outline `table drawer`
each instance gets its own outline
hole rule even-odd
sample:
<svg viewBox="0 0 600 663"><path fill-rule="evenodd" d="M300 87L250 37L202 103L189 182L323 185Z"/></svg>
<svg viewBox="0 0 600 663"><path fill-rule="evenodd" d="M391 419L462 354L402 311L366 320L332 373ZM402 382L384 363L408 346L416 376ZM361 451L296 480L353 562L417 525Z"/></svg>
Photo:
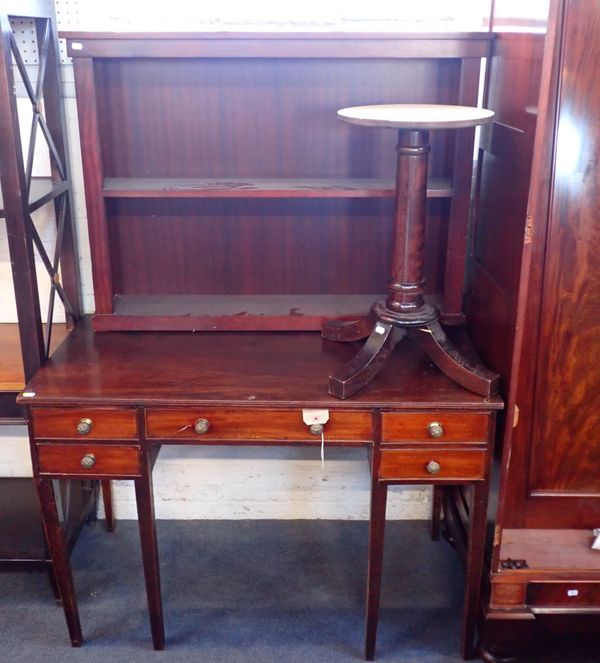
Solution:
<svg viewBox="0 0 600 663"><path fill-rule="evenodd" d="M382 442L429 442L433 441L446 442L486 442L488 436L489 416L485 414L475 413L441 412L383 412L382 417Z"/></svg>
<svg viewBox="0 0 600 663"><path fill-rule="evenodd" d="M140 472L140 446L108 445L80 444L76 443L65 444L48 443L37 443L39 474L44 475L62 475L128 477L139 476Z"/></svg>
<svg viewBox="0 0 600 663"><path fill-rule="evenodd" d="M56 408L34 408L32 412L34 436L39 439L134 439L138 439L138 431L136 413L133 409Z"/></svg>
<svg viewBox="0 0 600 663"><path fill-rule="evenodd" d="M598 609L600 605L600 582L530 582L527 588L527 604L534 608L573 608L580 611L586 607Z"/></svg>
<svg viewBox="0 0 600 663"><path fill-rule="evenodd" d="M303 422L301 410L259 410L202 408L204 409L166 409L148 410L146 414L147 437L155 439L174 439L206 441L316 441L320 441L320 435L312 435L308 426ZM329 411L329 421L324 425L325 441L368 441L372 439L371 416L369 412L347 411ZM209 429L202 433L195 432L194 424L199 420L205 420Z"/></svg>
<svg viewBox="0 0 600 663"><path fill-rule="evenodd" d="M486 462L486 450L413 449L391 450L382 450L379 477L383 480L416 481L431 482L456 480L463 481L483 480L485 476Z"/></svg>

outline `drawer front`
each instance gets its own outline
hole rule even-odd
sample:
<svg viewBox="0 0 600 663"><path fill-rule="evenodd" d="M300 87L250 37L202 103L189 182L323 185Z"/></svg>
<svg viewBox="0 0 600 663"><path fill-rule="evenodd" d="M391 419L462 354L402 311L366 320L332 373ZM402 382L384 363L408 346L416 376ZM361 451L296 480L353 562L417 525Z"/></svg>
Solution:
<svg viewBox="0 0 600 663"><path fill-rule="evenodd" d="M138 432L136 411L129 409L53 408L36 408L32 410L34 436L39 439L138 439ZM82 422L87 423L90 429L86 432L86 425L80 426Z"/></svg>
<svg viewBox="0 0 600 663"><path fill-rule="evenodd" d="M566 608L583 609L587 607L596 609L600 608L600 582L558 582L552 583L530 582L527 588L527 604L534 608Z"/></svg>
<svg viewBox="0 0 600 663"><path fill-rule="evenodd" d="M401 450L382 450L379 476L381 480L417 481L430 482L483 480L485 476L486 460L486 450L410 449Z"/></svg>
<svg viewBox="0 0 600 663"><path fill-rule="evenodd" d="M80 444L76 443L65 444L47 443L37 443L39 474L44 475L110 476L115 477L125 477L140 476L140 446L108 445Z"/></svg>
<svg viewBox="0 0 600 663"><path fill-rule="evenodd" d="M475 413L441 412L404 412L400 413L384 412L382 416L382 442L429 442L433 441L446 442L486 442L488 436L489 416L485 414Z"/></svg>
<svg viewBox="0 0 600 663"><path fill-rule="evenodd" d="M205 441L311 441L320 441L320 435L311 434L307 425L303 422L301 410L257 410L204 408L173 410L168 409L148 410L146 414L147 436L154 439L175 439ZM344 411L340 412L329 411L329 420L324 426L325 441L367 441L372 439L371 416L369 412ZM205 419L208 423L208 430L200 435L194 430L194 423L200 419Z"/></svg>

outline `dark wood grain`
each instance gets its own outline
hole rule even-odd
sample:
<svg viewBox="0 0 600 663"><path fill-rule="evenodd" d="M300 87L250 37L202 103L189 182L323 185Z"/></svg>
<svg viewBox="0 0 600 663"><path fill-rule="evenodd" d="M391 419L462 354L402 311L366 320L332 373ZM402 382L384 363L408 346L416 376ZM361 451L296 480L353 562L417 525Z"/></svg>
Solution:
<svg viewBox="0 0 600 663"><path fill-rule="evenodd" d="M85 58L74 63L74 75L77 88L77 104L84 179L89 233L92 258L92 269L96 310L101 313L108 313L112 311L112 279L111 275L105 211L102 200L103 172L101 149L99 142L94 65L92 60Z"/></svg>
<svg viewBox="0 0 600 663"><path fill-rule="evenodd" d="M391 481L440 483L447 482L454 483L481 480L485 478L486 456L485 450L471 449L454 450L446 449L404 449L395 450L385 449L381 452L380 480ZM432 459L441 465L440 471L436 474L432 474L427 471L426 467Z"/></svg>
<svg viewBox="0 0 600 663"><path fill-rule="evenodd" d="M114 410L106 409L83 408L35 408L32 413L33 430L36 439L74 439L78 440L89 439L137 439L138 435L136 416L135 410L129 409ZM92 423L92 427L89 433L83 435L78 432L77 428L78 422L88 418Z"/></svg>
<svg viewBox="0 0 600 663"><path fill-rule="evenodd" d="M303 421L301 410L245 410L207 407L200 409L149 409L146 414L147 438L170 440L194 440L204 444L212 440L223 442L254 441L263 444L273 441L281 443L299 441L321 444L321 436L311 434L309 428ZM363 442L372 440L370 412L330 411L328 421L324 426L324 432L327 443L338 441L348 442L354 440ZM210 423L209 431L200 435L194 431L194 422L202 417Z"/></svg>
<svg viewBox="0 0 600 663"><path fill-rule="evenodd" d="M441 313L443 321L448 324L464 324L463 301L465 277L465 267L468 249L471 195L473 184L473 151L475 134L472 130L464 129L456 132L454 136L453 171L453 180L454 184L449 217L448 236L445 258L443 297ZM476 59L464 59L462 63L457 104L467 106L476 105L478 96L480 62Z"/></svg>
<svg viewBox="0 0 600 663"><path fill-rule="evenodd" d="M84 444L39 443L37 447L38 471L41 476L66 477L106 477L117 478L134 477L140 475L140 448L136 446ZM94 466L88 470L82 467L81 460L87 454L92 454L96 457Z"/></svg>
<svg viewBox="0 0 600 663"><path fill-rule="evenodd" d="M551 203L541 299L539 353L537 360L529 487L535 493L554 493L559 500L562 493L588 494L595 504L596 518L600 511L600 477L597 471L600 461L600 375L592 368L600 364L600 225L598 221L598 202L600 198L600 167L597 156L600 143L600 90L596 84L598 70L589 64L600 56L600 46L594 38L600 29L600 7L591 12L570 1L566 9L567 31L564 36L561 85L560 90L553 196Z"/></svg>
<svg viewBox="0 0 600 663"><path fill-rule="evenodd" d="M461 651L464 660L468 660L474 658L477 652L476 635L481 592L481 585L484 557L485 537L480 536L480 532L485 531L487 519L487 510L489 487L483 482L473 484L469 509L470 516L465 569L465 591L463 613ZM488 456L485 469L486 481L489 476L490 468L490 456Z"/></svg>
<svg viewBox="0 0 600 663"><path fill-rule="evenodd" d="M383 557L385 534L387 498L387 484L379 482L381 455L379 442L381 441L381 416L377 411L373 416L373 428L375 444L370 458L371 472L371 485L367 577L365 608L365 660L374 660L378 624L383 565Z"/></svg>
<svg viewBox="0 0 600 663"><path fill-rule="evenodd" d="M467 299L468 324L473 341L485 362L500 373L504 386L510 384L514 332L517 313L518 285L521 279L521 259L527 215L529 185L537 117L536 108L540 85L544 34L499 34L494 42L488 77L486 106L496 111L495 123L482 129L475 233L474 237L472 274Z"/></svg>
<svg viewBox="0 0 600 663"><path fill-rule="evenodd" d="M37 491L40 499L45 537L51 551L52 561L67 623L72 647L79 647L82 643L82 635L72 576L64 532L61 527L58 516L52 482L50 479L37 477L36 482Z"/></svg>
<svg viewBox="0 0 600 663"><path fill-rule="evenodd" d="M314 199L252 200L186 199L110 199L107 206L111 221L109 232L114 295L163 295L167 301L175 296L198 294L256 295L267 294L367 294L385 292L391 256L388 245L392 230L393 204L391 199ZM429 226L426 240L429 246L442 242L446 229L447 199L431 199L428 205ZM428 282L427 293L438 293L441 288L441 267L435 256L427 255L424 274ZM270 258L265 265L265 251Z"/></svg>
<svg viewBox="0 0 600 663"><path fill-rule="evenodd" d="M116 520L113 506L113 502L112 481L106 479L100 480L105 517L105 527L108 532L112 532L115 530Z"/></svg>
<svg viewBox="0 0 600 663"><path fill-rule="evenodd" d="M531 274L527 284L529 299L525 318L521 369L516 399L520 409L520 423L514 432L511 477L526 489L507 493L505 526L568 527L593 527L600 514L600 489L596 469L600 452L595 431L600 424L599 378L592 368L600 359L600 338L598 334L600 273L595 257L600 244L596 210L600 191L597 179L598 167L593 157L600 139L596 128L600 110L600 95L595 84L595 69L591 64L598 45L592 36L600 25L599 9L566 2L561 39L562 49L554 62L556 111L551 103L547 113L556 121L557 141L554 155L546 149L546 163L551 164L552 197L548 197L548 176L539 180L537 194L543 202L537 205L531 245Z"/></svg>
<svg viewBox="0 0 600 663"><path fill-rule="evenodd" d="M434 411L426 413L382 413L382 442L401 442L424 441L429 443L433 441L442 443L462 441L467 442L484 442L488 433L488 417L484 415ZM428 431L428 425L433 422L437 422L442 425L443 433L439 438L433 438Z"/></svg>
<svg viewBox="0 0 600 663"><path fill-rule="evenodd" d="M478 219L475 282L471 322L476 342L507 379L507 420L503 434L499 505L491 561L491 592L484 611L483 659L499 662L515 655L517 647L552 630L569 633L597 630L598 600L597 586L600 578L590 550L591 529L600 516L599 451L595 432L600 422L596 365L600 356L597 322L600 318L597 209L599 196L597 159L600 98L596 84L600 11L595 3L554 0L550 5L547 34L501 34L496 41L496 56L492 59L489 92L503 126L496 126L484 140L485 151L480 195L485 211ZM507 569L499 562L508 558L526 560L526 569ZM494 332L493 320L502 322ZM487 284L492 296L484 297ZM523 169L525 179L515 175ZM500 244L507 253L497 252Z"/></svg>
<svg viewBox="0 0 600 663"><path fill-rule="evenodd" d="M311 434L302 419L302 407L328 408L329 420L324 426L325 444L366 445L373 452L373 499L368 577L366 655L374 655L380 587L387 483L470 483L484 481L491 438L491 411L502 406L498 398L486 399L461 389L437 371L414 344L408 343L384 368L377 386L346 405L326 394L325 377L334 365L354 351L353 346L324 341L315 333L259 333L163 334L137 333L94 334L83 326L78 327L28 387L37 395L27 400L37 436L42 431L57 436L56 442L43 437L33 447L36 476L134 478L152 636L155 650L165 647L156 530L154 520L151 469L161 443L212 444L319 444L320 436ZM467 437L482 419L489 429L477 447L420 441L415 446L381 450L381 408L391 417L396 409L405 411L411 427L452 412L474 421L448 429L453 437L463 430ZM84 414L97 422L98 435L109 435L107 440L65 439L78 417ZM136 416L139 445L118 443L115 438L131 426L131 418ZM469 574L467 598L476 595L472 582L479 584L480 572L476 558ZM442 471L434 476L425 470L429 457L442 459ZM93 453L97 461L88 471L80 466L83 455ZM210 424L205 434L193 432L194 423L202 417ZM472 529L473 536L483 541L484 522L481 518ZM76 611L74 595L69 596L73 609L67 616L71 621ZM55 423L64 417L64 426Z"/></svg>
<svg viewBox="0 0 600 663"><path fill-rule="evenodd" d="M153 646L155 650L164 650L165 642L164 623L160 582L160 572L157 537L155 520L152 476L153 456L155 460L154 449L146 447L142 455L142 476L135 480L136 501L138 514L138 522L140 534L144 572Z"/></svg>
<svg viewBox="0 0 600 663"><path fill-rule="evenodd" d="M160 295L164 298L193 294L356 294L383 290L391 257L388 247L392 214L393 148L384 132L369 135L336 121L337 109L366 102L476 103L479 60L490 38L486 35L440 34L437 39L412 35L279 35L195 35L124 35L119 39L102 34L70 35L83 46L74 52L84 165L88 211L98 315L112 315L115 295ZM454 303L462 298L462 278L453 278L443 286L450 196L455 197L453 219L467 209L470 179L465 158L471 138L457 140L447 131L438 131L432 141L430 197L428 226L425 237L425 271L428 293L445 293ZM190 329L299 329L294 318L271 319L266 310L262 320L216 318L210 321L181 317L154 324L150 318L120 316L118 321L99 319L96 329ZM447 257L455 275L466 245L466 233L455 221ZM458 189L455 196L444 183L450 179ZM454 165L448 155L454 149L457 156ZM150 317L163 318L157 309Z"/></svg>
<svg viewBox="0 0 600 663"><path fill-rule="evenodd" d="M499 398L484 399L459 387L441 373L410 342L400 346L374 383L350 402L341 402L327 394L327 375L350 359L356 350L354 346L322 340L318 333L150 333L93 334L89 329L78 327L58 349L49 364L41 369L27 387L37 394L34 399L20 399L33 406L75 404L80 407L163 403L198 406L227 404L246 407L299 405L353 410L365 406L394 404L415 409L431 409L433 403L440 410L457 408L484 411L503 407Z"/></svg>
<svg viewBox="0 0 600 663"><path fill-rule="evenodd" d="M30 378L45 360L44 344L34 252L31 229L28 219L29 214L26 175L20 136L18 112L14 90L13 57L11 50L12 32L7 13L0 12L0 110L0 170L2 174L0 181L3 198L3 215L5 219L21 342L21 355L26 379Z"/></svg>

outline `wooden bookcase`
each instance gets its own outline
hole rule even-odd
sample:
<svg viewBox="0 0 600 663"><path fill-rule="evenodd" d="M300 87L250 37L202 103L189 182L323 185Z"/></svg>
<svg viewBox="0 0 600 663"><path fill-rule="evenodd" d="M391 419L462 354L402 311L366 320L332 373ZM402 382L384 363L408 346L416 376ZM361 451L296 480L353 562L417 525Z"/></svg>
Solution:
<svg viewBox="0 0 600 663"><path fill-rule="evenodd" d="M69 55L73 57L79 115L96 303L95 330L318 330L325 318L364 314L386 288L392 237L395 132L358 130L336 120L338 108L367 103L415 102L476 105L481 58L487 53L489 34L226 34L66 33ZM437 298L447 321L461 321L468 213L471 190L473 130L433 133L430 166L426 276L430 295Z"/></svg>

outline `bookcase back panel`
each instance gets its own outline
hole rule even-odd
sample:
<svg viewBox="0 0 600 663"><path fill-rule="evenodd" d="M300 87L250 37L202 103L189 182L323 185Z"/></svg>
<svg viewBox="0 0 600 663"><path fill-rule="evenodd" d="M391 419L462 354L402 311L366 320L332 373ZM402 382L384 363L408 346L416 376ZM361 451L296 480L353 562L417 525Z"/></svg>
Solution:
<svg viewBox="0 0 600 663"><path fill-rule="evenodd" d="M395 130L354 127L337 120L336 111L347 106L384 103L458 103L460 60L409 60L215 59L114 59L97 59L94 64L99 130L105 177L393 177L395 160ZM433 133L430 177L448 176L451 166L453 134L438 131Z"/></svg>
<svg viewBox="0 0 600 663"><path fill-rule="evenodd" d="M389 199L349 199L331 200L309 199L200 200L114 199L107 203L109 237L114 292L121 295L236 294L375 294L385 292L391 257L391 237L393 221L393 201ZM428 250L426 276L429 293L439 292L443 275L449 202L443 199L432 199L428 203L429 219L426 239Z"/></svg>

